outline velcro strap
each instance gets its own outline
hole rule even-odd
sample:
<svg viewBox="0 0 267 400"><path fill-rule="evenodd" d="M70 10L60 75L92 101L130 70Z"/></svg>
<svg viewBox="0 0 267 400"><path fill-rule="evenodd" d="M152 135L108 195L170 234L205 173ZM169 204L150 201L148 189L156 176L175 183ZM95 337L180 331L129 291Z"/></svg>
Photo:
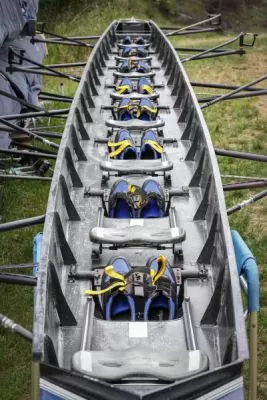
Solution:
<svg viewBox="0 0 267 400"><path fill-rule="evenodd" d="M147 139L149 140L145 140L145 144L149 144L155 151L161 154L162 154L164 150L162 146L159 145L159 143L153 140Z"/></svg>
<svg viewBox="0 0 267 400"><path fill-rule="evenodd" d="M142 106L140 106L137 113L136 117L139 118L141 116L144 111L148 111L151 114L155 114L157 113L157 109L156 108L152 108L146 105Z"/></svg>
<svg viewBox="0 0 267 400"><path fill-rule="evenodd" d="M116 142L108 142L108 147L110 147L117 148L117 149L109 153L109 157L112 158L117 156L118 155L128 147L132 145L131 141L127 140L122 140L124 141Z"/></svg>
<svg viewBox="0 0 267 400"><path fill-rule="evenodd" d="M153 93L153 88L149 85L145 84L141 86L141 91L142 91L146 93L151 94Z"/></svg>
<svg viewBox="0 0 267 400"><path fill-rule="evenodd" d="M116 89L117 94L123 94L127 92L129 93L131 92L131 88L130 85L120 85L122 86L117 86Z"/></svg>

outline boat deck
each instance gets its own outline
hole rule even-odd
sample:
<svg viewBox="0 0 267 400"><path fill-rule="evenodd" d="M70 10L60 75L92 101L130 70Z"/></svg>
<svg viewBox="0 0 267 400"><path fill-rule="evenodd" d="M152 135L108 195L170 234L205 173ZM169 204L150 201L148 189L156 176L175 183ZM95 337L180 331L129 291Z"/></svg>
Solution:
<svg viewBox="0 0 267 400"><path fill-rule="evenodd" d="M230 235L217 163L206 125L187 77L173 49L154 23L114 23L107 30L92 52L75 97L63 137L52 184L44 233L40 266L39 293L37 297L33 351L36 359L58 365L62 368L75 371L90 378L111 381L121 388L125 385L123 379L142 379L143 385L139 394L149 390L155 390L151 382L159 388L165 388L163 381L173 382L222 367L231 361L243 359L246 353L240 292ZM106 266L111 258L120 255L126 257L133 267L144 266L151 255L165 255L181 280L177 290L179 308L175 321L105 321L96 313L93 300L84 295L84 291L92 287L94 272ZM135 31L146 38L149 55L146 61L153 72L122 74L136 81L141 76L148 76L156 94L151 100L159 110L155 121L121 121L114 119L120 99L115 94L115 85L120 83L122 76L117 72L122 39L127 33L127 27ZM117 180L126 179L129 183L140 186L151 176L164 188L166 205L169 210L167 217L156 219L110 219L106 212L110 189ZM148 127L156 131L166 152L160 160L137 160L125 161L109 159L107 140L114 140L115 133L124 127L130 131L136 146L140 146L141 135ZM235 373L240 375L241 361ZM237 330L241 336L235 341Z"/></svg>

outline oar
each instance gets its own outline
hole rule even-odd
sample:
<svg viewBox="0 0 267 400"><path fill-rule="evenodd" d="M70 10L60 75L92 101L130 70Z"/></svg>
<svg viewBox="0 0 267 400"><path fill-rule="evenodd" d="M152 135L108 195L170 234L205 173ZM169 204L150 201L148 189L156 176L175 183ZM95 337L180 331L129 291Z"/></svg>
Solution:
<svg viewBox="0 0 267 400"><path fill-rule="evenodd" d="M0 123L21 132L42 142L42 143L57 149L59 148L59 145L44 138L40 136L28 129L20 127L11 122L4 119L5 118L0 118Z"/></svg>
<svg viewBox="0 0 267 400"><path fill-rule="evenodd" d="M0 326L1 324L4 328L9 329L14 332L18 334L22 337L29 341L32 341L32 333L19 324L16 323L4 315L0 313Z"/></svg>
<svg viewBox="0 0 267 400"><path fill-rule="evenodd" d="M227 210L227 214L230 215L235 212L240 210L246 206L255 202L267 196L267 190L263 190L265 191L260 192L248 199L228 209Z"/></svg>

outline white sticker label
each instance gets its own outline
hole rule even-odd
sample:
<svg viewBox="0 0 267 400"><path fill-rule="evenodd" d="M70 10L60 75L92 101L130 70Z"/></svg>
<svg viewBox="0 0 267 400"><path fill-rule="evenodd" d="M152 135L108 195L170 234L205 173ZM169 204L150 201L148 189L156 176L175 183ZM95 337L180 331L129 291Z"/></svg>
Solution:
<svg viewBox="0 0 267 400"><path fill-rule="evenodd" d="M104 228L100 227L97 227L96 230L96 236L100 237L98 238L103 238L104 236Z"/></svg>
<svg viewBox="0 0 267 400"><path fill-rule="evenodd" d="M80 361L81 369L85 371L91 372L92 370L92 356L90 352L81 351L80 354Z"/></svg>
<svg viewBox="0 0 267 400"><path fill-rule="evenodd" d="M171 235L173 238L179 236L179 228L175 227L177 228L171 228Z"/></svg>
<svg viewBox="0 0 267 400"><path fill-rule="evenodd" d="M144 220L142 219L131 219L130 222L130 226L143 226L144 224Z"/></svg>
<svg viewBox="0 0 267 400"><path fill-rule="evenodd" d="M200 363L200 351L198 350L194 350L196 351L189 351L189 360L188 371L193 371L199 369Z"/></svg>
<svg viewBox="0 0 267 400"><path fill-rule="evenodd" d="M129 325L129 337L132 338L147 338L148 334L148 329L147 322L130 322Z"/></svg>

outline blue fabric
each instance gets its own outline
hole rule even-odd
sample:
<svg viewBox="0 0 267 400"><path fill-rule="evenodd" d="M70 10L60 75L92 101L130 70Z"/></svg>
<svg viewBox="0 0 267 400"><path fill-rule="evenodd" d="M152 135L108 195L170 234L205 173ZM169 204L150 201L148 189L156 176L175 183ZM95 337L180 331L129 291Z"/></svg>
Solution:
<svg viewBox="0 0 267 400"><path fill-rule="evenodd" d="M145 121L155 120L155 114L150 113L149 111L143 111L141 117L140 115L140 120L147 120ZM145 106L147 106L151 108L154 108L153 104L150 101L150 100L146 98L142 98L139 104L140 104L140 107Z"/></svg>
<svg viewBox="0 0 267 400"><path fill-rule="evenodd" d="M130 47L127 47L123 48L123 49L121 53L121 56L124 57L129 57L132 50L132 48Z"/></svg>
<svg viewBox="0 0 267 400"><path fill-rule="evenodd" d="M109 210L109 217L114 218L131 218L131 212L130 208L125 200L121 199L119 199L113 209ZM111 191L110 196L112 196L116 193L127 193L128 191L128 184L126 180L121 180L117 182L116 182L112 188Z"/></svg>
<svg viewBox="0 0 267 400"><path fill-rule="evenodd" d="M132 42L131 37L130 36L126 36L123 40L123 44L128 45L126 44L131 44Z"/></svg>
<svg viewBox="0 0 267 400"><path fill-rule="evenodd" d="M119 110L119 120L124 121L125 121L133 119L133 117L131 113L126 110ZM125 106L129 104L129 99L122 99L119 104L119 108L123 106Z"/></svg>
<svg viewBox="0 0 267 400"><path fill-rule="evenodd" d="M151 309L168 310L169 310L169 320L173 320L175 317L175 305L172 299L160 294L158 295L152 299L153 298L149 298L145 303L144 312L144 320L147 321L149 312Z"/></svg>
<svg viewBox="0 0 267 400"><path fill-rule="evenodd" d="M139 157L141 159L157 159L161 158L161 157L160 153L156 152L152 147L150 144L144 144L144 141L147 140L152 140L158 143L160 143L159 142L155 134L152 130L150 130L145 132L141 140L141 147Z"/></svg>
<svg viewBox="0 0 267 400"><path fill-rule="evenodd" d="M137 87L138 91L138 92L142 94L143 93L142 86L145 85L151 86L151 83L145 78L143 77L139 79Z"/></svg>
<svg viewBox="0 0 267 400"><path fill-rule="evenodd" d="M140 46L136 48L133 48L129 46L122 49L121 54L122 57L129 57L133 55L134 54L138 57L145 57L147 54L146 49L145 51L144 47Z"/></svg>
<svg viewBox="0 0 267 400"><path fill-rule="evenodd" d="M110 296L106 304L105 317L107 320L111 320L113 317L125 312L130 311L131 315L131 320L135 320L135 304L131 296L126 293L119 293ZM125 275L129 272L130 268L126 261L123 257L117 257L110 261L113 266L115 272ZM107 275L104 280L106 284L112 279Z"/></svg>
<svg viewBox="0 0 267 400"><path fill-rule="evenodd" d="M65 400L61 397L58 397L60 396L54 394L49 391L42 389L40 389L40 400ZM70 393L69 391L70 395L72 395L71 392Z"/></svg>
<svg viewBox="0 0 267 400"><path fill-rule="evenodd" d="M35 265L33 269L33 273L35 276L38 272L39 267L38 267L37 263L39 263L40 259L41 248L43 236L43 233L41 232L37 234L36 234L33 241L33 261Z"/></svg>
<svg viewBox="0 0 267 400"><path fill-rule="evenodd" d="M112 317L115 317L119 315L128 311L131 313L131 320L134 321L135 319L135 305L134 301L130 295L126 294L117 294L114 296L110 296L110 297L106 305L106 314L105 316L106 320L112 320Z"/></svg>
<svg viewBox="0 0 267 400"><path fill-rule="evenodd" d="M144 61L140 61L137 69L137 72L144 73L149 71L149 67L148 66Z"/></svg>
<svg viewBox="0 0 267 400"><path fill-rule="evenodd" d="M145 47L140 46L139 47L138 46L136 50L137 52L137 56L140 57L146 57L147 55L147 53L145 49L143 48Z"/></svg>
<svg viewBox="0 0 267 400"><path fill-rule="evenodd" d="M128 146L123 152L119 154L118 158L123 160L124 159L137 159L138 157L138 155L136 147L132 146ZM121 130L116 136L115 141L117 142L125 140L130 140L132 143L133 141L133 140L128 130Z"/></svg>
<svg viewBox="0 0 267 400"><path fill-rule="evenodd" d="M160 185L156 181L152 179L149 179L145 181L143 185L143 189L148 193L152 192L156 192L160 194L162 194L160 189Z"/></svg>
<svg viewBox="0 0 267 400"><path fill-rule="evenodd" d="M126 219L131 218L131 214L130 209L126 201L122 199L119 199L117 202L115 207L113 211L113 218L115 218Z"/></svg>
<svg viewBox="0 0 267 400"><path fill-rule="evenodd" d="M221 397L217 397L217 400L244 400L244 393L243 384L242 386ZM219 393L218 396L220 396Z"/></svg>
<svg viewBox="0 0 267 400"><path fill-rule="evenodd" d="M124 78L121 82L119 86L129 85L131 89L129 90L131 91L127 91L127 93L131 93L133 90L133 82L128 78Z"/></svg>
<svg viewBox="0 0 267 400"><path fill-rule="evenodd" d="M128 45L128 44L132 44L133 41L132 40L131 36L127 35L129 36L126 36L123 40L123 44ZM145 44L145 39L140 36L136 38L135 43L139 45L141 45Z"/></svg>
<svg viewBox="0 0 267 400"><path fill-rule="evenodd" d="M124 60L119 66L119 71L122 72L126 73L129 72L134 69L130 65L128 60ZM144 73L149 72L150 68L148 66L145 62L140 60L138 63L138 66L136 67L136 71L140 73Z"/></svg>
<svg viewBox="0 0 267 400"><path fill-rule="evenodd" d="M143 111L139 119L145 121L151 121L153 119L149 112L147 111Z"/></svg>
<svg viewBox="0 0 267 400"><path fill-rule="evenodd" d="M140 106L147 106L153 108L154 108L154 107L149 99L145 98L142 98L140 102Z"/></svg>
<svg viewBox="0 0 267 400"><path fill-rule="evenodd" d="M119 66L119 71L122 72L129 72L130 68L129 63L128 61L123 61Z"/></svg>
<svg viewBox="0 0 267 400"><path fill-rule="evenodd" d="M142 209L141 213L141 217L144 218L160 218L164 216L164 210L160 209L155 199L151 199L146 206ZM161 191L160 185L154 180L150 179L146 181L145 181L142 187L145 192L149 194L150 193L157 193L161 196L163 196L162 189Z"/></svg>
<svg viewBox="0 0 267 400"><path fill-rule="evenodd" d="M255 311L259 311L259 278L258 269L255 258L250 250L240 235L237 231L232 230L231 232L234 248L237 265L239 275L243 275L247 282L248 288L248 311L251 312Z"/></svg>
<svg viewBox="0 0 267 400"><path fill-rule="evenodd" d="M145 44L145 42L144 37L143 39L140 35L138 38L137 36L135 43L141 45Z"/></svg>
<svg viewBox="0 0 267 400"><path fill-rule="evenodd" d="M150 296L145 303L144 312L144 320L148 320L148 314L150 309L160 309L165 310L169 309L169 318L170 320L175 318L175 310L176 308L172 298L168 297L161 293L157 293L155 297L151 298ZM167 263L166 269L163 275L163 277L168 278L172 284L176 284L174 276L172 272L171 267L169 263ZM157 261L157 257L155 256L156 257L151 257L149 261L148 262L148 267L156 272L158 271L159 267L159 265Z"/></svg>
<svg viewBox="0 0 267 400"><path fill-rule="evenodd" d="M141 214L141 218L158 218L162 217L162 212L159 208L156 200L149 200L147 205L142 209Z"/></svg>

